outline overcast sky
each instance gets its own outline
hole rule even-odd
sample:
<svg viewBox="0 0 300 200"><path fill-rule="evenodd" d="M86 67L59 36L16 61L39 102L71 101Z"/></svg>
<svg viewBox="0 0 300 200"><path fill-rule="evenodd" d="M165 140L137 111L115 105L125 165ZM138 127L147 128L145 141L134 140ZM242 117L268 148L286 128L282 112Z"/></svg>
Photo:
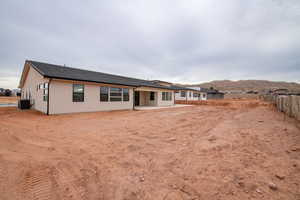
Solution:
<svg viewBox="0 0 300 200"><path fill-rule="evenodd" d="M146 79L161 79L167 81L187 83L197 83L220 79L238 80L243 79L263 79L279 81L289 81L300 82L300 0L228 0L224 1L216 0L129 0L88 0L84 1L80 0L65 1L59 0L44 1L38 0L0 0L0 87L11 88L16 88L18 84L25 60L28 59L117 74Z"/></svg>

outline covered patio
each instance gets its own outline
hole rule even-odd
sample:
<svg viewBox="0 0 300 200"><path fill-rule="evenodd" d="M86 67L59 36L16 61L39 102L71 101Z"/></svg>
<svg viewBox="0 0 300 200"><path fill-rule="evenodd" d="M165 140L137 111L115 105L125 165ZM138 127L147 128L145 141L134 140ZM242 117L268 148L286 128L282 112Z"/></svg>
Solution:
<svg viewBox="0 0 300 200"><path fill-rule="evenodd" d="M134 107L157 107L170 106L174 105L174 94L173 90L166 89L164 88L144 87L139 87L134 89Z"/></svg>
<svg viewBox="0 0 300 200"><path fill-rule="evenodd" d="M138 106L158 106L158 92L152 91L135 91L134 94L134 103L135 107Z"/></svg>

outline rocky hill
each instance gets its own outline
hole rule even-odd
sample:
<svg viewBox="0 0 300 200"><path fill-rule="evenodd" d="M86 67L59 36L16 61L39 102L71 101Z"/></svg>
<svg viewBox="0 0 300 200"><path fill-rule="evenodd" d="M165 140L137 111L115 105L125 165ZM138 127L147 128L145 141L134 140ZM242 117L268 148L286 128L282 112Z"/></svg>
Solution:
<svg viewBox="0 0 300 200"><path fill-rule="evenodd" d="M205 83L189 85L184 85L187 86L194 86L208 88L213 87L216 89L223 91L260 91L272 89L281 89L283 88L288 89L291 91L295 91L300 92L300 85L299 83L289 82L280 82L261 80L241 80L237 81L225 80L216 80L218 81L213 81Z"/></svg>

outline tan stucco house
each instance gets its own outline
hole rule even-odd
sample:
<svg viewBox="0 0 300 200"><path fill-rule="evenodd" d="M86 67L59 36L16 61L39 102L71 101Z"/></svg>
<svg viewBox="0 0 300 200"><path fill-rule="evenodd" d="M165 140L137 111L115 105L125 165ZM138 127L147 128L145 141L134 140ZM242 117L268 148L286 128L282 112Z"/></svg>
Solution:
<svg viewBox="0 0 300 200"><path fill-rule="evenodd" d="M202 92L198 90L190 88L179 88L175 93L175 100L181 100L192 101L207 100L207 94L206 92Z"/></svg>
<svg viewBox="0 0 300 200"><path fill-rule="evenodd" d="M190 101L207 100L207 93L204 91L200 90L200 88L194 87L184 87L177 84L174 84L169 82L158 80L153 80L153 82L157 83L164 86L168 86L174 90L174 97L175 101L178 100L183 101L181 100Z"/></svg>
<svg viewBox="0 0 300 200"><path fill-rule="evenodd" d="M56 114L82 112L87 112L117 110L133 109L137 106L170 106L174 105L174 88L156 83L156 82L97 72L51 64L27 60L25 63L19 85L21 89L21 99L28 99L31 103L31 108L47 114Z"/></svg>

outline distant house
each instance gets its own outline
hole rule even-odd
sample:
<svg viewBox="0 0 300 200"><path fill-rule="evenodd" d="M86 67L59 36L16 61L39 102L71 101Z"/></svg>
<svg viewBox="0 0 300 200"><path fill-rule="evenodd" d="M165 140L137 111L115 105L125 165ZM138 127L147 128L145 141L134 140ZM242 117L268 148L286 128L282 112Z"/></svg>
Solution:
<svg viewBox="0 0 300 200"><path fill-rule="evenodd" d="M0 96L4 96L5 94L5 89L4 88L0 88Z"/></svg>
<svg viewBox="0 0 300 200"><path fill-rule="evenodd" d="M270 92L277 95L287 95L289 92L289 90L285 88L278 88L280 89L275 89Z"/></svg>
<svg viewBox="0 0 300 200"><path fill-rule="evenodd" d="M33 109L40 111L47 114L53 114L83 112L104 111L112 110L133 109L137 106L170 106L174 105L174 87L162 85L155 82L98 72L97 72L62 66L27 60L25 63L19 85L21 89L21 99L30 99Z"/></svg>
<svg viewBox="0 0 300 200"><path fill-rule="evenodd" d="M157 80L152 81L161 85L167 86L171 88L175 91L175 100L181 100L192 101L201 100L205 100L207 99L207 95L206 92L200 91L200 89L192 87L185 87L174 84L169 82Z"/></svg>
<svg viewBox="0 0 300 200"><path fill-rule="evenodd" d="M213 99L224 99L224 93L212 88L208 89L206 88L202 88L200 89L203 93L204 91L207 95L207 98L208 100Z"/></svg>
<svg viewBox="0 0 300 200"><path fill-rule="evenodd" d="M175 99L178 100L196 101L197 100L207 100L207 93L203 91L200 90L200 88L194 87L180 87L182 88L176 91L178 91L175 95Z"/></svg>
<svg viewBox="0 0 300 200"><path fill-rule="evenodd" d="M12 92L12 96L20 96L21 92L21 90L19 89L13 89Z"/></svg>

